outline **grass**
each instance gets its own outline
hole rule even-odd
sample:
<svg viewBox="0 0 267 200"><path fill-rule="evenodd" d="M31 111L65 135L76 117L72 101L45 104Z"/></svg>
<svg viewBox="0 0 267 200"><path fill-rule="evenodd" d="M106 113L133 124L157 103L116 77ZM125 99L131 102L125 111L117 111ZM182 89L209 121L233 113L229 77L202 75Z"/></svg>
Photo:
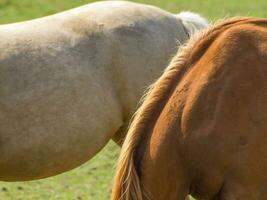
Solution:
<svg viewBox="0 0 267 200"><path fill-rule="evenodd" d="M107 200L109 197L114 169L115 162L118 156L119 149L115 144L111 142L95 158L78 168L69 172L47 179L37 181L12 183L0 182L0 200ZM239 16L243 15L250 16L267 17L267 5L266 0L259 0L255 1L247 0L207 0L203 1L197 0L138 0L136 1L155 5L176 13L182 10L190 10L200 13L210 20L214 20L224 17ZM89 0L24 0L0 0L0 23L7 23L25 20L48 15L71 8L91 2L93 2Z"/></svg>
<svg viewBox="0 0 267 200"><path fill-rule="evenodd" d="M155 5L176 13L182 10L189 10L201 13L204 16L212 20L220 18L227 16L247 15L254 16L267 17L267 5L266 0L259 0L255 1L247 0L207 0L203 1L197 0L136 0L139 2ZM93 2L92 0L33 0L22 0L24 1L16 0L0 0L0 23L8 23L17 21L21 21L34 18L48 15L78 6L88 3Z"/></svg>

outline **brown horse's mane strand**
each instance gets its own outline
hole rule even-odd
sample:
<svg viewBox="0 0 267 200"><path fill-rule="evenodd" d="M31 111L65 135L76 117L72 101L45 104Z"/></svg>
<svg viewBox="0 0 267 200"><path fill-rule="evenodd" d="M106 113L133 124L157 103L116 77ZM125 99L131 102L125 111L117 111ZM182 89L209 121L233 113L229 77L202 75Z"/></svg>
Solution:
<svg viewBox="0 0 267 200"><path fill-rule="evenodd" d="M205 51L219 34L233 25L248 21L252 18L236 18L225 22L217 22L205 30L194 36L183 46L179 48L178 52L174 57L171 62L162 75L155 83L151 85L141 101L143 102L135 114L133 118L121 151L117 166L111 200L142 200L146 199L150 199L148 193L144 192L145 189L140 184L138 173L136 166L136 161L137 147L145 136L145 132L147 132L148 126L146 126L157 119L159 110L161 111L171 93L176 85L195 62L202 56Z"/></svg>

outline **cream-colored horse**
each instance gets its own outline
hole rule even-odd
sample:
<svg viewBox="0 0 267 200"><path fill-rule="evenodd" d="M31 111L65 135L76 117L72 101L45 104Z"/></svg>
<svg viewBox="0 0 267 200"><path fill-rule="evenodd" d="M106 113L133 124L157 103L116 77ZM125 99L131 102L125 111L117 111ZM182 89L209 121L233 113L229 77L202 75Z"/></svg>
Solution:
<svg viewBox="0 0 267 200"><path fill-rule="evenodd" d="M196 15L185 13L178 15L171 14L156 7L121 1L95 3L51 16L25 22L5 25L0 25L0 156L0 180L10 181L29 180L47 177L72 169L93 157L113 136L117 141L123 137L120 131L135 109L138 101L146 87L160 75L170 58L177 51L177 44L185 42L189 35L207 25L205 20Z"/></svg>

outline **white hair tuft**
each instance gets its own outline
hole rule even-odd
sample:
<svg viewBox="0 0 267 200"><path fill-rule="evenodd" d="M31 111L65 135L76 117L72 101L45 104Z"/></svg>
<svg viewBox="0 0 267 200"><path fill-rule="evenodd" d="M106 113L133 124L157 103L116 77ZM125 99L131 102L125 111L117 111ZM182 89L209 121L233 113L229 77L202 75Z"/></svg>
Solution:
<svg viewBox="0 0 267 200"><path fill-rule="evenodd" d="M198 31L207 27L208 25L208 21L203 17L198 14L192 12L186 11L182 12L181 12L178 14L176 16L181 19L184 26L187 31L188 35L192 35Z"/></svg>

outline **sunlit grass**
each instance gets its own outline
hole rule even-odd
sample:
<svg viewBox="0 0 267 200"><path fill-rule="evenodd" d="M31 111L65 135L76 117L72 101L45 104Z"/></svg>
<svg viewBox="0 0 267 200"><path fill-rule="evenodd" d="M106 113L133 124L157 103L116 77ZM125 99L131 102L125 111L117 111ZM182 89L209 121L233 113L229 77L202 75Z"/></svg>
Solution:
<svg viewBox="0 0 267 200"><path fill-rule="evenodd" d="M267 17L267 5L266 0L259 0L255 1L247 0L207 0L203 1L199 0L139 0L135 1L155 5L163 8L175 13L184 10L189 10L201 13L206 17L212 20L220 18L227 16L233 16L248 15L252 16ZM94 2L93 0L33 0L0 0L0 23L6 23L25 20L48 15L82 5L87 3Z"/></svg>

